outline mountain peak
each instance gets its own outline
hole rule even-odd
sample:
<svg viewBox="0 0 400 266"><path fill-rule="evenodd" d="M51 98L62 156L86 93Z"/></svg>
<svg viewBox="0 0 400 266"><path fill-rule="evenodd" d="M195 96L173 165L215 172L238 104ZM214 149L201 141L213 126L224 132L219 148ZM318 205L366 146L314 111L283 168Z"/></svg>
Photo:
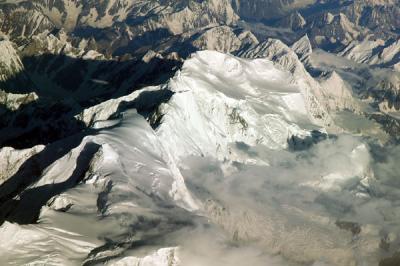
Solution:
<svg viewBox="0 0 400 266"><path fill-rule="evenodd" d="M301 61L303 61L308 57L309 57L312 52L312 46L309 38L307 34L306 34L292 45L291 47L293 51L297 54Z"/></svg>
<svg viewBox="0 0 400 266"><path fill-rule="evenodd" d="M19 77L20 74L23 74L24 70L24 67L16 49L13 43L6 39L0 40L0 81L4 84L2 85L7 87L9 85L15 87L23 84L22 79L26 80L26 77L20 78ZM19 88L21 91L27 88ZM8 81L12 81L11 83Z"/></svg>

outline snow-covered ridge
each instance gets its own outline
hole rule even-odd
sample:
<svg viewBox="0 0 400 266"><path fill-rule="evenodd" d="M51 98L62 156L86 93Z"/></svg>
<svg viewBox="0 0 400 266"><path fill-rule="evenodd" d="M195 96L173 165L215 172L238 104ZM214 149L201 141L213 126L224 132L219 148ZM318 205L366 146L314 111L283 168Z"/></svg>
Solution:
<svg viewBox="0 0 400 266"><path fill-rule="evenodd" d="M149 87L144 89L138 90L126 96L115 99L108 100L100 104L86 109L76 116L76 118L85 123L86 126L97 126L105 126L103 125L99 125L100 122L105 122L113 116L117 115L124 110L119 110L121 104L126 103L131 103L135 101L142 93L157 92L163 89L159 86L155 87Z"/></svg>
<svg viewBox="0 0 400 266"><path fill-rule="evenodd" d="M185 62L181 70L169 83L169 89L175 93L168 102L160 106L159 111L162 115L162 122L156 133L168 143L176 156L181 157L189 155L196 155L211 156L222 159L230 159L229 143L242 142L250 146L263 145L275 149L280 149L287 146L287 139L294 135L308 135L295 123L304 124L311 124L308 115L305 100L300 88L293 85L287 81L293 78L290 73L277 69L269 59L244 59L212 51L202 51L195 54Z"/></svg>
<svg viewBox="0 0 400 266"><path fill-rule="evenodd" d="M94 0L86 1L63 0L35 0L35 9L44 11L42 16L32 16L33 25L23 22L6 33L23 39L36 30L42 32L25 43L21 49L26 57L49 53L81 60L110 63L103 71L113 77L120 60L108 60L96 50L96 39L75 40L80 48L73 47L69 33L62 31L55 35L43 29L53 23L70 31L78 26L90 26L102 31L106 37L114 36L112 44L116 47L125 46L150 32L149 37L139 49L147 51L146 41L160 39L150 33L161 31L161 51L186 49L175 45L181 41L191 47L188 51L207 49L238 53L240 57L211 51L204 51L193 54L171 80L160 86L143 88L118 99L109 95L106 102L69 114L90 129L79 135L63 139L57 143L25 150L0 149L0 184L15 175L25 177L35 173L35 180L20 179L17 196L2 186L11 196L0 204L8 221L0 226L0 251L0 264L95 265L99 264L161 266L190 265L183 254L192 248L195 255L209 261L197 265L277 265L262 257L267 253L306 265L353 266L359 264L378 265L380 257L396 254L399 246L399 187L396 168L384 162L377 168L364 140L342 135L329 138L325 131L335 129L330 113L342 110L360 111L348 85L336 71L326 71L318 79L311 76L305 66L314 46L345 45L365 34L353 18L359 18L361 8L352 14L322 12L317 18L303 17L297 12L290 14L286 23L293 29L309 33L290 48L279 40L270 40L260 43L252 33L235 27L239 17L233 12L252 4L254 8L268 5L292 8L303 7L315 0L257 1L204 0L164 1ZM387 98L380 106L382 111L393 112L399 109L399 78L379 82ZM0 99L12 111L37 98L35 94L4 94L0 92ZM398 42L385 44L377 59L392 63L398 58ZM97 90L86 84L94 83L108 90L109 81L101 76L92 79L75 92L77 96ZM144 71L141 67L131 66L121 77L132 92L136 68ZM152 47L142 60L147 64L154 59L161 59L163 52ZM399 2L394 0L353 1L373 6ZM310 141L305 150L291 152L291 141L301 143ZM371 57L372 51L362 54L362 47L355 51L354 61ZM397 166L399 150L386 156ZM76 79L68 70L60 83ZM390 21L390 17L373 14L370 19ZM260 18L269 14L270 8L258 8ZM21 217L33 224L14 224ZM193 237L189 232L195 228L202 237ZM25 18L31 14L22 7L19 11ZM243 258L242 246L252 250ZM210 242L203 240L214 228ZM7 56L0 61L8 62L15 56ZM37 168L36 161L49 160ZM233 250L233 260L226 254ZM117 90L121 96L127 90ZM259 248L253 253L253 244Z"/></svg>
<svg viewBox="0 0 400 266"><path fill-rule="evenodd" d="M190 155L205 155L223 159L235 159L233 153L228 146L232 143L241 142L251 146L264 145L273 149L281 149L287 147L287 140L294 135L301 137L309 135L306 130L301 129L301 125L308 127L312 126L313 116L308 113L305 95L300 87L290 81L298 79L292 73L276 68L269 59L245 59L212 51L204 51L193 54L191 58L186 60L182 68L169 82L166 86L152 87L137 91L128 96L107 101L99 105L84 111L77 117L88 125L102 125L97 123L108 119L117 113L121 103L134 103L142 95L148 93L161 94L169 91L172 95L169 100L160 104L154 112L148 116L149 120L160 120L156 131L158 135L169 148L177 159Z"/></svg>
<svg viewBox="0 0 400 266"><path fill-rule="evenodd" d="M335 128L329 114L343 110L360 111L348 85L334 72L323 78L318 82L309 75L295 53L281 42L272 40L267 43L248 50L241 58L212 51L204 51L193 54L184 64L181 70L164 86L144 88L122 98L113 99L83 111L77 118L89 126L102 127L108 126L117 122L102 122L116 116L124 110L123 106L145 105L150 103L139 102L146 99L143 95L150 94L159 105L154 106L145 118L155 125L157 133L172 150L176 160L189 155L210 156L221 159L235 160L235 153L229 145L240 141L250 146L263 145L273 149L281 149L287 147L287 141L293 136L304 137L310 134L302 128L322 127ZM160 99L166 95L170 96L165 100ZM269 59L275 59L274 63Z"/></svg>
<svg viewBox="0 0 400 266"><path fill-rule="evenodd" d="M307 71L302 63L294 51L282 42L274 39L270 39L256 46L240 52L239 55L244 58L266 58L272 61L280 68L290 72L292 74L289 82L300 89L304 97L308 114L313 122L322 126L329 127L335 127L328 112L324 106L324 96L320 84L315 80L311 76Z"/></svg>

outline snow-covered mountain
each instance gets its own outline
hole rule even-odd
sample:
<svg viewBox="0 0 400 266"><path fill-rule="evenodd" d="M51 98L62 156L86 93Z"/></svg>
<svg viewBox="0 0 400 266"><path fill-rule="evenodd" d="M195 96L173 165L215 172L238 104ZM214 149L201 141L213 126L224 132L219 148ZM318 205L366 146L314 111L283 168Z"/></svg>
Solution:
<svg viewBox="0 0 400 266"><path fill-rule="evenodd" d="M0 0L0 265L133 265L156 266L201 265L352 266L399 265L400 242L398 165L400 132L400 91L399 0L160 0L93 0L85 1L63 0Z"/></svg>
<svg viewBox="0 0 400 266"><path fill-rule="evenodd" d="M299 164L283 151L289 146L290 140L314 138L319 126L313 124L313 114L308 111L307 96L300 85L290 81L297 78L292 72L280 69L268 59L244 59L216 52L204 51L193 55L166 85L144 88L128 96L107 101L84 111L78 118L89 122L98 133L82 137L70 137L48 146L21 152L20 160L15 160L15 152L8 149L1 152L10 160L6 169L16 169L3 185L1 190L3 217L7 220L0 228L0 237L9 240L1 245L2 263L41 263L52 265L142 263L149 265L191 265L190 261L196 258L194 251L196 244L187 242L185 235L197 238L201 230L204 237L211 237L217 229L223 239L240 243L245 248L248 241L255 241L257 249L267 252L271 261L288 259L294 263L308 263L322 259L332 265L353 265L361 255L366 263L375 263L377 258L369 254L378 251L381 237L373 233L384 225L372 221L364 225L337 221L338 212L331 210L303 209L300 203L291 196L275 198L282 208L276 209L275 204L265 206L261 212L243 209L254 204L251 198L239 205L230 199L236 189L243 190L237 196L241 198L260 182L272 182L265 190L281 185L290 186L292 181L264 179L259 171L275 171L280 168L275 158L267 155L284 156L288 162ZM358 140L344 137L337 140L330 140L312 149L322 166L312 171L309 177L299 175L300 194L316 199L313 205L331 207L334 202L317 200L334 192L353 197L355 201L372 201L370 182L376 182L370 169L368 148ZM76 148L62 152L58 158L47 157L60 147L72 146ZM39 175L26 180L20 179L35 166ZM324 165L331 159L347 161L345 165ZM246 182L246 170L257 176L250 184ZM350 152L335 156L336 144ZM262 203L271 204L269 196L259 196ZM253 260L260 263L266 255L253 255ZM212 260L215 265L225 264L213 254ZM219 196L214 192L222 185L226 191ZM20 191L17 198L10 191L11 186ZM361 223L362 214L357 214L352 218ZM332 150L332 154L321 156L321 151ZM216 248L223 249L224 241L218 241ZM276 252L282 255L281 259L271 257ZM355 236L361 239L354 244L350 243ZM357 245L357 251L349 249L350 245ZM311 243L304 248L303 244L306 239ZM292 224L295 220L301 222L301 226ZM28 163L34 157L37 164ZM342 209L341 215L351 215ZM211 252L205 247L200 252ZM281 226L287 229L279 232ZM297 256L301 249L303 256Z"/></svg>

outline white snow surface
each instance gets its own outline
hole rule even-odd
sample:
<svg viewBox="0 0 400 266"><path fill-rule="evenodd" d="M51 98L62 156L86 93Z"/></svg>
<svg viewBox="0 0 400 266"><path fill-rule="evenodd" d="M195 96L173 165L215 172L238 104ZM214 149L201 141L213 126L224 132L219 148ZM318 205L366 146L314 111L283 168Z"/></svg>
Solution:
<svg viewBox="0 0 400 266"><path fill-rule="evenodd" d="M269 59L245 59L212 51L203 51L195 54L185 62L184 66L166 86L146 88L135 92L127 96L110 100L84 111L77 117L89 126L108 119L117 112L119 105L123 102L134 102L140 95L151 92L163 91L170 91L174 93L168 102L161 104L158 111L162 117L162 123L156 131L163 143L173 150L173 155L176 160L189 155L210 156L221 159L230 159L229 143L242 142L252 146L259 144L274 149L282 149L287 147L287 140L292 136L306 136L310 134L299 126L310 127L312 123L308 113L304 97L299 87L289 82L294 78L289 72L277 69Z"/></svg>
<svg viewBox="0 0 400 266"><path fill-rule="evenodd" d="M309 134L295 123L311 124L307 112L304 97L300 89L287 81L292 78L290 73L278 69L267 59L257 59L251 60L238 58L233 56L211 51L203 51L195 54L184 64L183 68L170 82L168 88L175 93L169 102L161 106L161 111L164 115L162 125L157 129L157 133L174 151L174 155L181 158L190 155L211 156L221 159L230 159L229 143L242 142L252 146L259 144L274 149L281 149L287 147L287 139L294 135L305 136Z"/></svg>
<svg viewBox="0 0 400 266"><path fill-rule="evenodd" d="M305 100L305 103L308 115L313 123L329 128L334 128L334 124L331 117L326 109L324 105L325 98L320 84L315 80L310 75L294 50L290 48L281 41L274 39L270 39L266 41L239 53L240 56L244 58L264 58L273 61L277 68L282 69L291 73L291 78L289 82L301 90ZM304 39L300 41L301 43Z"/></svg>

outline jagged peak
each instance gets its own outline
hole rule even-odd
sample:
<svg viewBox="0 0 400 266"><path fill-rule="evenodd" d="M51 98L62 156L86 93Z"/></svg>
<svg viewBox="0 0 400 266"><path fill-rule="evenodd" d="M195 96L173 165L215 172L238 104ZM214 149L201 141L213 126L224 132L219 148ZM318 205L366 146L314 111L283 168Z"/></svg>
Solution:
<svg viewBox="0 0 400 266"><path fill-rule="evenodd" d="M24 68L20 58L17 51L12 42L6 39L4 39L0 41L0 81L6 81L12 77L13 77L24 70Z"/></svg>
<svg viewBox="0 0 400 266"><path fill-rule="evenodd" d="M297 11L295 11L287 18L286 19L286 23L291 29L296 30L302 29L306 26L307 22L305 18Z"/></svg>
<svg viewBox="0 0 400 266"><path fill-rule="evenodd" d="M294 59L298 59L297 55L296 55L292 49L291 49L284 43L280 40L276 39L267 39L266 41L262 42L257 45L252 47L247 50L243 51L240 52L239 55L246 58L259 58L268 57L272 55L275 56L280 56L286 54L290 54L288 55L293 56Z"/></svg>
<svg viewBox="0 0 400 266"><path fill-rule="evenodd" d="M29 56L41 54L63 54L73 56L83 56L94 55L94 51L90 53L90 50L81 49L74 47L70 41L68 36L62 28L60 31L54 32L46 30L41 33L36 35L32 37L32 39L26 46L22 47L21 52L22 56Z"/></svg>
<svg viewBox="0 0 400 266"><path fill-rule="evenodd" d="M292 45L291 47L293 51L297 54L302 61L308 57L312 52L313 51L311 43L309 38L307 34L306 34Z"/></svg>
<svg viewBox="0 0 400 266"><path fill-rule="evenodd" d="M336 71L331 71L323 74L320 78L320 82L325 99L326 105L329 111L336 111L349 110L358 113L361 109L359 104L353 96L351 88L342 78Z"/></svg>
<svg viewBox="0 0 400 266"><path fill-rule="evenodd" d="M400 39L398 40L397 40L391 44L384 48L380 56L385 62L389 62L393 60L396 56L396 55L400 55Z"/></svg>
<svg viewBox="0 0 400 266"><path fill-rule="evenodd" d="M341 78L341 76L336 72L338 71L332 70L334 71L327 72L323 77L323 79L328 80L343 82L345 81Z"/></svg>
<svg viewBox="0 0 400 266"><path fill-rule="evenodd" d="M255 44L259 44L259 41L255 35L250 31L246 30L246 31L241 32L238 36L239 39L243 41L244 40L251 40L251 42Z"/></svg>
<svg viewBox="0 0 400 266"><path fill-rule="evenodd" d="M238 51L248 46L255 45L259 43L256 37L249 31L240 31L225 25L212 27L207 29L196 37L191 44L200 50L215 50L220 52L229 53L233 53Z"/></svg>
<svg viewBox="0 0 400 266"><path fill-rule="evenodd" d="M400 40L394 41L386 41L382 39L378 38L368 38L361 41L353 41L342 50L339 54L358 63L364 63L372 65L384 65L388 67L394 67L399 62L400 52Z"/></svg>
<svg viewBox="0 0 400 266"><path fill-rule="evenodd" d="M269 39L256 46L254 46L246 50L239 53L240 56L246 58L268 58L276 64L280 65L284 69L299 77L306 77L306 79L312 79L298 56L294 50L280 40L276 39Z"/></svg>

